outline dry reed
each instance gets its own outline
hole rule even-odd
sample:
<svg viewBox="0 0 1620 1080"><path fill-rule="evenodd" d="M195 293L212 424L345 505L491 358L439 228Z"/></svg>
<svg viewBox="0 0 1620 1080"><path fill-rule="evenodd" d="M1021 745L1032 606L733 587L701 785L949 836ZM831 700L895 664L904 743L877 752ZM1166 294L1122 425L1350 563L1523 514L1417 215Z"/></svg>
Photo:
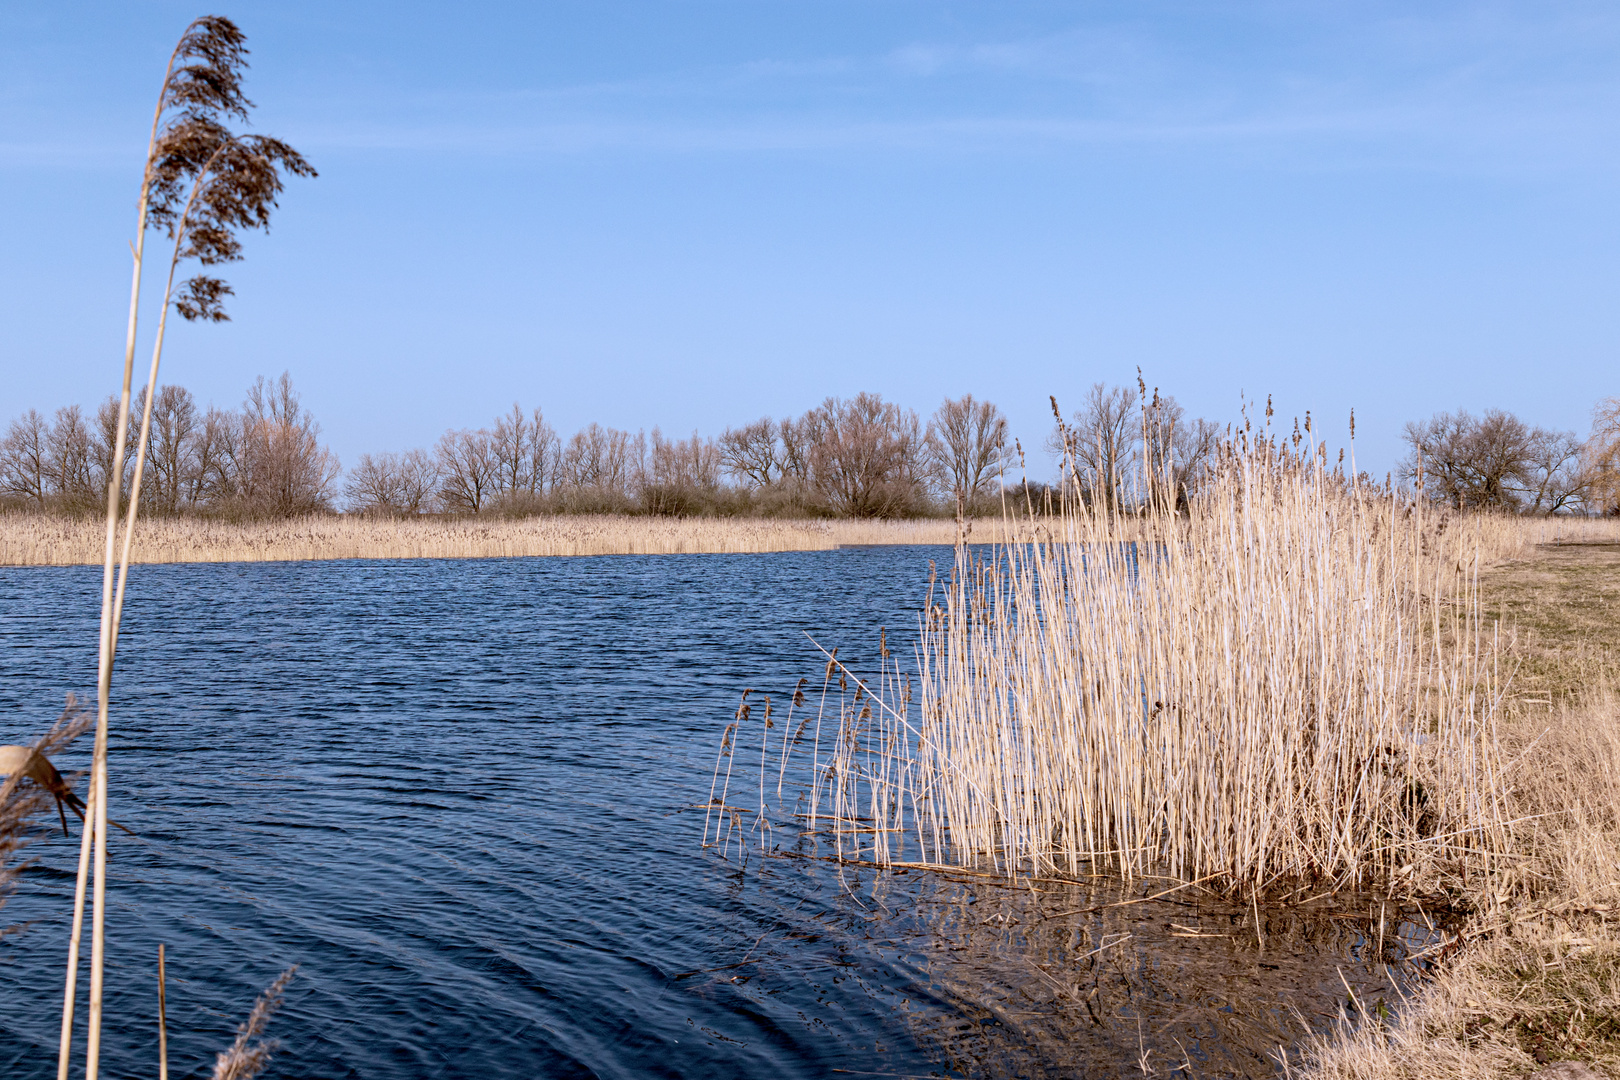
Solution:
<svg viewBox="0 0 1620 1080"><path fill-rule="evenodd" d="M1362 488L1327 466L1325 449L1262 438L1233 443L1185 516L1160 506L1127 517L1077 506L1017 528L1035 539L1001 546L987 559L962 549L922 620L916 687L884 646L880 676L867 682L829 655L821 707L813 718L760 734L760 805L748 809L763 842L770 828L765 788L781 789L797 741L811 747L801 821L832 834L839 857L889 863L908 857L1011 874L1167 874L1254 896L1287 887L1331 891L1375 882L1418 892L1462 884L1489 870L1508 840L1499 794L1503 761L1495 730L1501 683L1494 637L1478 609L1477 567L1585 526L1451 515L1416 505L1395 491ZM738 840L742 807L727 808L706 843ZM726 738L727 755L755 740L742 711ZM710 804L726 806L731 762L724 763Z"/></svg>
<svg viewBox="0 0 1620 1080"><path fill-rule="evenodd" d="M297 971L297 964L286 969L257 999L248 1019L240 1026L232 1047L218 1055L212 1080L251 1080L263 1071L279 1043L262 1038L270 1019L282 1004L284 991Z"/></svg>
<svg viewBox="0 0 1620 1080"><path fill-rule="evenodd" d="M850 521L668 518L585 515L506 520L448 519L395 520L332 516L247 524L191 519L146 521L133 541L130 558L133 563L242 562L347 559L480 558L635 554L732 553L826 550L845 545L952 544L958 533L954 521ZM0 515L0 565L90 565L102 562L103 526L91 520L30 514Z"/></svg>

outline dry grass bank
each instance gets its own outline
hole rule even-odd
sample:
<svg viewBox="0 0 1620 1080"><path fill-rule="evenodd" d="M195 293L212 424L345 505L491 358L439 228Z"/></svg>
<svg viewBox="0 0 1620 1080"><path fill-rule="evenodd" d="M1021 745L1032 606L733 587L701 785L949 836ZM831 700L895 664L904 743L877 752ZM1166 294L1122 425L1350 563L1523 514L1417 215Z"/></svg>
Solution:
<svg viewBox="0 0 1620 1080"><path fill-rule="evenodd" d="M1492 570L1482 581L1483 604L1512 620L1507 657L1513 672L1501 738L1514 763L1504 785L1505 811L1513 822L1507 857L1464 898L1477 912L1436 977L1389 1023L1371 1022L1316 1043L1306 1075L1316 1080L1415 1080L1432 1077L1480 1078L1526 1076L1546 1062L1579 1061L1620 1076L1620 698L1614 689L1620 679L1620 541L1542 546Z"/></svg>
<svg viewBox="0 0 1620 1080"><path fill-rule="evenodd" d="M442 519L393 520L346 517L313 517L289 521L239 524L193 519L143 521L135 532L133 563L231 562L348 559L466 558L698 553L741 553L832 549L843 545L952 544L957 532L954 521L845 521L629 517L601 515L544 517L510 520ZM93 520L29 514L0 515L0 565L91 565L101 563L105 525Z"/></svg>

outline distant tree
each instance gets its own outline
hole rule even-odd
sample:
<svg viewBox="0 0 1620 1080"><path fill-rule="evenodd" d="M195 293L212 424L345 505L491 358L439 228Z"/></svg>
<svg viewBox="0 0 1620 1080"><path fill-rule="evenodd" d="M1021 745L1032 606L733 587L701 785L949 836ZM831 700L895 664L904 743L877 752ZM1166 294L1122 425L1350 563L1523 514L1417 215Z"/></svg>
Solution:
<svg viewBox="0 0 1620 1080"><path fill-rule="evenodd" d="M686 440L666 439L656 427L649 441L649 459L640 494L643 506L655 514L687 514L699 509L720 488L721 452L714 440L702 438L696 431Z"/></svg>
<svg viewBox="0 0 1620 1080"><path fill-rule="evenodd" d="M990 402L977 401L969 394L957 399L944 401L936 411L928 427L927 448L932 467L944 490L958 506L965 507L1000 479L1007 465L1008 423L998 408Z"/></svg>
<svg viewBox="0 0 1620 1080"><path fill-rule="evenodd" d="M273 384L260 376L249 389L242 413L241 444L237 460L237 487L244 507L251 516L285 518L329 509L336 479L342 472L336 456L319 444L320 426L304 408L288 374L284 372Z"/></svg>
<svg viewBox="0 0 1620 1080"><path fill-rule="evenodd" d="M44 508L50 479L49 424L35 409L30 408L11 424L0 443L0 493L40 508Z"/></svg>
<svg viewBox="0 0 1620 1080"><path fill-rule="evenodd" d="M499 491L499 456L491 433L486 429L473 430L464 429L448 431L440 438L436 454L438 472L441 478L440 495L447 512L478 514Z"/></svg>
<svg viewBox="0 0 1620 1080"><path fill-rule="evenodd" d="M721 463L729 473L751 489L767 488L782 479L784 471L777 423L768 418L763 418L743 427L726 429L717 441Z"/></svg>
<svg viewBox="0 0 1620 1080"><path fill-rule="evenodd" d="M568 485L578 493L610 500L623 500L629 498L642 470L645 440L626 432L593 422L571 437L563 453L562 470Z"/></svg>
<svg viewBox="0 0 1620 1080"><path fill-rule="evenodd" d="M1590 503L1598 512L1608 515L1620 515L1620 396L1603 399L1594 409L1592 431L1583 449L1582 473L1589 486Z"/></svg>
<svg viewBox="0 0 1620 1080"><path fill-rule="evenodd" d="M1426 421L1407 423L1403 437L1412 450L1400 466L1401 477L1414 482L1420 477L1429 497L1459 509L1494 509L1517 510L1532 475L1532 459L1539 434L1511 413L1493 408L1477 418L1466 412L1438 413Z"/></svg>
<svg viewBox="0 0 1620 1080"><path fill-rule="evenodd" d="M1591 485L1582 463L1583 443L1573 432L1538 429L1533 430L1523 472L1524 496L1527 501L1527 509L1535 513L1561 513L1581 508L1589 496Z"/></svg>
<svg viewBox="0 0 1620 1080"><path fill-rule="evenodd" d="M186 502L192 506L208 506L216 510L236 503L239 497L237 477L242 448L242 419L240 414L210 406L201 419L194 442L192 467L188 479Z"/></svg>
<svg viewBox="0 0 1620 1080"><path fill-rule="evenodd" d="M153 407L149 454L150 471L145 481L146 495L152 508L161 513L174 514L183 509L192 488L191 478L194 471L199 431L199 420L195 402L189 391L177 385L161 387ZM144 390L141 401L144 407Z"/></svg>
<svg viewBox="0 0 1620 1080"><path fill-rule="evenodd" d="M819 436L811 452L812 475L817 488L836 510L853 517L893 517L916 507L926 476L925 443L917 414L882 400L880 395L863 392L850 399L828 398L816 411L811 427Z"/></svg>
<svg viewBox="0 0 1620 1080"><path fill-rule="evenodd" d="M495 484L498 492L509 495L529 489L531 464L529 452L530 431L528 417L515 401L510 412L497 418L490 440L495 457Z"/></svg>
<svg viewBox="0 0 1620 1080"><path fill-rule="evenodd" d="M82 409L77 404L58 408L50 430L49 445L50 479L60 505L67 510L95 509L99 495L91 458L91 434L84 420Z"/></svg>
<svg viewBox="0 0 1620 1080"><path fill-rule="evenodd" d="M537 406L530 416L528 449L529 461L527 472L528 480L527 494L534 497L542 495L554 485L561 466L562 448L557 432L545 419L541 409Z"/></svg>
<svg viewBox="0 0 1620 1080"><path fill-rule="evenodd" d="M778 478L784 485L797 492L808 492L814 485L813 468L814 451L822 436L823 430L822 416L819 410L811 410L798 419L783 419L777 424L780 454Z"/></svg>
<svg viewBox="0 0 1620 1080"><path fill-rule="evenodd" d="M349 509L374 515L417 515L430 509L442 479L438 463L433 456L420 449L413 449L404 453L363 454L346 480L344 492Z"/></svg>
<svg viewBox="0 0 1620 1080"><path fill-rule="evenodd" d="M496 493L510 504L522 498L530 501L539 497L553 480L560 451L557 435L538 408L526 415L518 404L514 403L510 412L498 417L491 433L492 446L497 458Z"/></svg>
<svg viewBox="0 0 1620 1080"><path fill-rule="evenodd" d="M1219 426L1205 419L1189 419L1173 397L1160 395L1156 388L1145 411L1143 429L1147 440L1143 447L1151 497L1157 504L1185 510L1212 460L1219 438Z"/></svg>
<svg viewBox="0 0 1620 1080"><path fill-rule="evenodd" d="M1058 414L1058 426L1047 446L1062 460L1067 480L1087 504L1117 510L1128 501L1131 486L1138 473L1142 419L1137 407L1139 396L1127 388L1094 383L1088 392L1082 408L1065 424ZM1053 398L1053 410L1057 413L1057 402Z"/></svg>
<svg viewBox="0 0 1620 1080"><path fill-rule="evenodd" d="M111 395L98 406L95 424L91 431L92 469L98 491L105 493L115 489L121 502L127 499L134 451L134 442L128 434L135 423L133 415L125 411L124 431L120 430L121 401L117 395Z"/></svg>

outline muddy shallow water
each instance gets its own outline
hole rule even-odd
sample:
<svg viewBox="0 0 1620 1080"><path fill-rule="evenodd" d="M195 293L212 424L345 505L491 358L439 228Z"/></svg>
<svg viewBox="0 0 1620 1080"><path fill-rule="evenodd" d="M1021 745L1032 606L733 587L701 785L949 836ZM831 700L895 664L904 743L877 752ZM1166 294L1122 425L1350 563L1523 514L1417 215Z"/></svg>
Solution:
<svg viewBox="0 0 1620 1080"><path fill-rule="evenodd" d="M1187 891L1121 907L1168 884L1018 882L851 868L799 857L724 859L699 844L716 744L744 686L782 695L821 664L804 631L857 660L887 625L892 643L914 624L936 548L878 548L795 554L136 567L120 653L113 730L112 812L140 836L112 838L107 1052L111 1076L155 1071L155 947L167 943L173 1076L204 1076L259 990L292 962L302 966L272 1031L284 1044L271 1076L816 1077L842 1075L1105 1076L1275 1075L1278 1048L1345 1013L1351 995L1371 1010L1411 973L1402 957L1434 940L1420 913L1357 899L1308 913L1234 910ZM64 692L92 686L98 569L0 569L0 742L22 741L50 721ZM52 1076L76 842L56 834L33 847L37 861L0 918L30 928L0 941L0 1075ZM82 768L88 740L60 764Z"/></svg>

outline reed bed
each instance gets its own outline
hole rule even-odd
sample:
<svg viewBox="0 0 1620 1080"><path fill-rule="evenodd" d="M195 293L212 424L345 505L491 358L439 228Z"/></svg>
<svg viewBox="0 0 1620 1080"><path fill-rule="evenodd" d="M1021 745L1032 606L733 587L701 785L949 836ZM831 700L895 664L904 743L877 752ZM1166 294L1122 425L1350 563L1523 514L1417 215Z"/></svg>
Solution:
<svg viewBox="0 0 1620 1080"><path fill-rule="evenodd" d="M194 519L146 521L132 544L132 563L240 562L351 559L476 558L698 553L737 553L826 550L845 545L894 544L953 544L959 532L952 520L874 521L672 518L584 515L502 520L457 519L382 519L324 516L283 521L242 524ZM101 563L105 541L103 524L87 519L18 513L0 516L0 565L91 565Z"/></svg>
<svg viewBox="0 0 1620 1080"><path fill-rule="evenodd" d="M1363 488L1327 464L1325 448L1245 437L1224 449L1212 476L1184 514L1165 504L1126 516L1081 506L1006 528L1027 538L982 553L961 546L921 620L914 679L882 641L877 672L866 678L830 653L818 702L801 705L802 687L780 732L751 730L756 714L746 704L725 736L723 756L760 742L758 805L729 807L731 759L719 763L710 843L740 842L750 820L763 842L788 814L783 792L796 761L803 793L791 819L832 840L835 857L890 865L910 860L1006 875L1167 875L1237 895L1305 894L1378 884L1420 892L1460 886L1490 869L1507 844L1496 721L1503 682L1494 633L1479 609L1477 574L1482 561L1513 557L1551 528L1437 513L1392 490Z"/></svg>

